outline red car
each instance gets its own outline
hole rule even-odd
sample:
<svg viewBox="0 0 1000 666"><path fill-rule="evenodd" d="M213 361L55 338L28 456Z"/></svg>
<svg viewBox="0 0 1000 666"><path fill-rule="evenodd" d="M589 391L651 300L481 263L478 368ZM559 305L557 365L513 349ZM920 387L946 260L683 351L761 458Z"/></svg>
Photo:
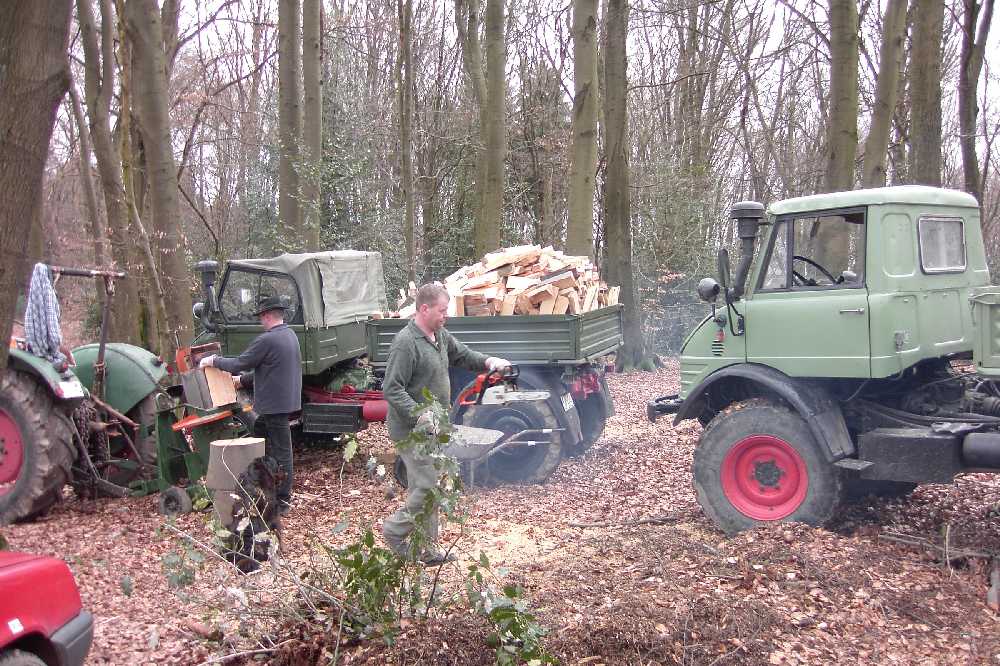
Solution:
<svg viewBox="0 0 1000 666"><path fill-rule="evenodd" d="M83 609L78 589L68 566L61 559L0 550L0 666L78 666L84 663L93 638L93 619L91 613Z"/></svg>

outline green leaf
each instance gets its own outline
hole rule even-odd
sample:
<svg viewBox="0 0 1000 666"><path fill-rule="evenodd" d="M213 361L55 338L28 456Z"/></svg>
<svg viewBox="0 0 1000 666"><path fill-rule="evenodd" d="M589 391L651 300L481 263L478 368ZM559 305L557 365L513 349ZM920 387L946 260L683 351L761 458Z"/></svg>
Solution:
<svg viewBox="0 0 1000 666"><path fill-rule="evenodd" d="M356 454L358 449L358 441L354 438L350 438L347 444L344 449L343 454L343 461L348 462L352 460Z"/></svg>
<svg viewBox="0 0 1000 666"><path fill-rule="evenodd" d="M122 591L125 596L130 597L134 590L134 583L132 577L125 575L120 580L120 586Z"/></svg>

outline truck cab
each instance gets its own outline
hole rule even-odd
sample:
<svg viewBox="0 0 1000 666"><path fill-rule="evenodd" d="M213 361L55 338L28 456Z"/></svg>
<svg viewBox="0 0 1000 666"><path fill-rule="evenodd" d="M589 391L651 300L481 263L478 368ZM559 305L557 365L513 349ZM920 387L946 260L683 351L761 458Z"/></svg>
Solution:
<svg viewBox="0 0 1000 666"><path fill-rule="evenodd" d="M704 278L698 292L713 310L689 335L681 348L681 393L652 400L646 408L649 419L676 413L675 422L694 417L706 426L695 454L695 483L704 511L725 531L734 532L761 522L795 520L816 524L826 522L852 487L906 492L922 482L950 482L956 474L974 469L1000 469L1000 391L989 378L954 364L990 348L988 320L1000 319L1000 293L990 287L977 201L967 193L922 186L901 186L806 196L773 203L767 210L756 202L735 203L730 213L741 242L741 258L734 275L730 273L728 251L719 251L719 280ZM1000 376L999 354L976 364L993 365Z"/></svg>

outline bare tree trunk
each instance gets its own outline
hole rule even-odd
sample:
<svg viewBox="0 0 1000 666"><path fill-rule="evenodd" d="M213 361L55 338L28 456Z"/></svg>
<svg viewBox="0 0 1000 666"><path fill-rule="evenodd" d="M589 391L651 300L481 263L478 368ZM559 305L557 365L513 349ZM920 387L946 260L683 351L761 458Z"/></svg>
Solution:
<svg viewBox="0 0 1000 666"><path fill-rule="evenodd" d="M302 204L300 212L303 218L305 249L314 251L320 249L320 200L322 153L322 45L321 38L322 16L322 4L320 0L303 0L303 121L304 173L301 179L302 193Z"/></svg>
<svg viewBox="0 0 1000 666"><path fill-rule="evenodd" d="M475 209L473 251L481 256L480 246L486 247L486 243L480 243L479 239L486 236L485 228L488 224L485 217L485 208L482 204L486 187L487 174L486 159L486 146L488 142L486 117L487 91L486 77L482 64L483 58L479 32L481 0L455 0L455 19L463 61L463 66L469 78L469 88L475 103L479 118L479 141L475 148L476 180L476 188L478 204Z"/></svg>
<svg viewBox="0 0 1000 666"><path fill-rule="evenodd" d="M633 277L628 128L627 103L627 56L628 8L627 0L609 0L607 5L604 59L606 94L604 101L607 155L604 209L606 260L602 269L609 283L620 285L620 301L624 307L624 345L619 352L618 364L622 366L636 367L645 355L642 333L642 324Z"/></svg>
<svg viewBox="0 0 1000 666"><path fill-rule="evenodd" d="M569 213L566 241L566 251L575 255L594 256L593 228L594 222L593 207L597 158L597 123L599 96L597 69L597 0L574 0L573 7L574 84L572 127L573 139L570 176Z"/></svg>
<svg viewBox="0 0 1000 666"><path fill-rule="evenodd" d="M942 113L941 108L941 84L942 70L941 53L944 7L944 0L914 0L914 19L912 40L910 88L911 92L911 159L910 178L913 183L941 186Z"/></svg>
<svg viewBox="0 0 1000 666"><path fill-rule="evenodd" d="M985 0L981 3L977 0L963 0L963 26L958 96L961 148L965 190L982 203L984 184L976 151L978 104L977 95L978 83L983 67L985 48L990 28L994 4L993 0ZM978 18L982 11L982 19Z"/></svg>
<svg viewBox="0 0 1000 666"><path fill-rule="evenodd" d="M826 191L852 190L854 182L854 165L858 141L857 121L858 107L858 57L859 49L857 0L830 0L830 48L831 52L830 93L830 113L827 136L828 154L825 182Z"/></svg>
<svg viewBox="0 0 1000 666"><path fill-rule="evenodd" d="M505 66L505 6L503 0L487 0L485 18L486 68L486 84L487 94L484 115L486 140L485 150L486 178L482 192L482 223L477 230L475 242L477 254L481 255L499 247L505 178L506 136L505 117L506 103Z"/></svg>
<svg viewBox="0 0 1000 666"><path fill-rule="evenodd" d="M43 174L57 109L70 83L66 55L71 8L71 0L39 0L32 2L0 2L0 101L0 184L0 325L5 336L10 333L17 297L23 291L28 271L25 259L31 223L40 219ZM0 350L0 370L7 367L8 349L5 343Z"/></svg>
<svg viewBox="0 0 1000 666"><path fill-rule="evenodd" d="M114 76L115 58L114 51L115 31L110 0L100 0L101 14L101 41L98 45L97 30L91 0L77 0L77 11L84 54L85 82L85 99L89 117L89 127L104 199L110 253L114 266L128 273L128 277L116 285L115 297L112 301L109 328L109 339L135 344L141 344L139 283L138 264L133 255L134 244L129 241L127 210L125 206L121 159L112 139L110 120L110 108L114 90Z"/></svg>
<svg viewBox="0 0 1000 666"><path fill-rule="evenodd" d="M299 202L300 186L298 172L301 112L298 92L301 66L299 55L300 0L279 0L279 161L279 221L288 250L302 247L303 239Z"/></svg>
<svg viewBox="0 0 1000 666"><path fill-rule="evenodd" d="M169 358L173 358L177 348L190 344L192 333L191 308L192 302L184 249L185 241L180 231L177 173L170 135L165 58L160 17L155 0L129 0L126 9L127 26L134 50L136 95L149 185L155 249L159 260L158 273L165 305L167 339L161 350Z"/></svg>
<svg viewBox="0 0 1000 666"><path fill-rule="evenodd" d="M90 134L79 96L76 90L75 83L71 82L68 91L70 95L74 120L77 127L79 139L80 175L90 227L90 231L94 245L94 264L99 267L108 267L105 249L105 229L101 218L94 185L91 173L91 161L92 150ZM104 300L103 280L97 278L96 283L98 287L97 293L100 303Z"/></svg>
<svg viewBox="0 0 1000 666"><path fill-rule="evenodd" d="M399 33L399 55L396 68L397 92L400 126L400 171L402 195L404 200L404 216L403 225L408 281L415 281L417 273L417 255L414 242L415 234L415 220L412 145L412 97L414 85L412 59L412 0L397 0L397 13Z"/></svg>
<svg viewBox="0 0 1000 666"><path fill-rule="evenodd" d="M906 27L906 0L888 0L883 20L882 34L879 58L879 67L871 125L865 141L862 183L864 187L880 187L886 185L886 162L890 128L899 93L899 77Z"/></svg>

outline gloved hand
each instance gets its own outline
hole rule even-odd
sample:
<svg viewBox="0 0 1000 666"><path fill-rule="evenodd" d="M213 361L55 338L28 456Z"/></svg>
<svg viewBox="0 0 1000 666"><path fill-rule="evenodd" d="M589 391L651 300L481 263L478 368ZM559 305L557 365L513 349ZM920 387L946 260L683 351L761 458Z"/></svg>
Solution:
<svg viewBox="0 0 1000 666"><path fill-rule="evenodd" d="M439 434L439 428L432 412L428 410L423 412L419 415L416 423L414 427L415 431L423 434L435 436Z"/></svg>
<svg viewBox="0 0 1000 666"><path fill-rule="evenodd" d="M209 355L202 358L199 362L199 368L214 367L214 362L217 355Z"/></svg>
<svg viewBox="0 0 1000 666"><path fill-rule="evenodd" d="M233 385L236 390L239 390L241 387L241 376L239 375L232 375L232 379Z"/></svg>
<svg viewBox="0 0 1000 666"><path fill-rule="evenodd" d="M512 366L509 360L497 357L488 357L486 360L486 366L488 370L495 371Z"/></svg>

